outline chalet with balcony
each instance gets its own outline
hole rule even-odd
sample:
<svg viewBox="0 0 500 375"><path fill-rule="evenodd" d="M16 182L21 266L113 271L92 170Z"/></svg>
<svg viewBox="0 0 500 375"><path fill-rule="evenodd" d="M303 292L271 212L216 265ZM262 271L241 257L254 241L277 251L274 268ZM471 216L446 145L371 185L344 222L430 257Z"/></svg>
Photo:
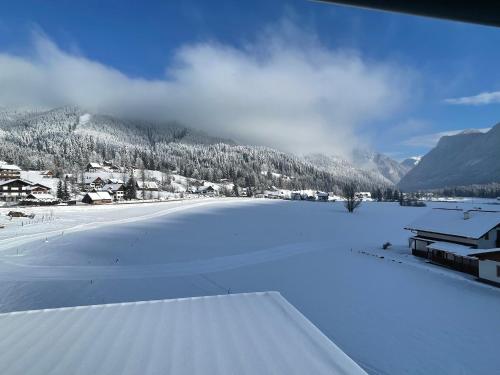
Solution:
<svg viewBox="0 0 500 375"><path fill-rule="evenodd" d="M32 183L26 180L20 179L12 179L10 180L0 181L0 200L6 202L16 202L26 197L31 191Z"/></svg>
<svg viewBox="0 0 500 375"><path fill-rule="evenodd" d="M11 180L20 179L21 168L16 165L10 164L0 164L0 180Z"/></svg>
<svg viewBox="0 0 500 375"><path fill-rule="evenodd" d="M433 209L405 228L412 231L415 235L409 238L409 245L413 255L429 259L431 262L443 265L478 276L479 272L479 264L477 254L483 250L500 248L500 211L474 210L448 209Z"/></svg>

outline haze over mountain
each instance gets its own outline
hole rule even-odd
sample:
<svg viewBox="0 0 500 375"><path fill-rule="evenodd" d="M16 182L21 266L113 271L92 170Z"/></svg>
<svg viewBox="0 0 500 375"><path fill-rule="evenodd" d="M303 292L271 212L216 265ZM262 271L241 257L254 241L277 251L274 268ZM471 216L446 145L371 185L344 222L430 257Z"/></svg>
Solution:
<svg viewBox="0 0 500 375"><path fill-rule="evenodd" d="M176 170L185 176L214 181L225 177L245 185L273 184L297 188L313 188L333 191L347 181L355 181L363 191L378 186L388 186L394 183L391 166L397 162L378 154L358 152L364 168L342 159L322 156L302 157L261 146L238 145L232 140L213 136L174 122L153 122L125 119L107 115L89 113L77 107L69 106L46 111L37 109L0 109L0 159L9 160L26 168L39 169L52 168L57 171L78 173L90 161L112 160L119 165L128 166L132 165L165 171ZM267 177L268 170L281 177Z"/></svg>
<svg viewBox="0 0 500 375"><path fill-rule="evenodd" d="M407 172L406 173L411 169L415 167L420 161L421 160L421 156L415 156L407 158L400 163L403 166L407 168Z"/></svg>
<svg viewBox="0 0 500 375"><path fill-rule="evenodd" d="M403 177L398 185L403 191L411 191L477 184L486 184L500 181L500 123L487 132L471 131L465 131L456 135L442 137L435 148L423 157L420 162Z"/></svg>

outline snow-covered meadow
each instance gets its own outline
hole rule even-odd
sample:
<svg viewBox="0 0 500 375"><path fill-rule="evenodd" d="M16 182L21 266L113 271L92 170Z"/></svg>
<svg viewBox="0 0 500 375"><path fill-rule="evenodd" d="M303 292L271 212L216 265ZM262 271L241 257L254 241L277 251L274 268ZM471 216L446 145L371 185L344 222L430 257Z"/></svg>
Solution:
<svg viewBox="0 0 500 375"><path fill-rule="evenodd" d="M201 199L197 200L124 206L33 208L38 216L53 209L51 220L21 226L9 221L0 234L0 308L2 312L65 306L273 290L278 291L349 355L371 374L485 374L500 373L500 359L497 348L500 331L500 289L481 284L466 275L428 264L409 255L407 248L408 233L402 227L440 203L432 203L426 208L401 207L395 203L365 202L357 212L348 215L341 203L329 203L251 199ZM382 250L381 245L389 240L394 246L389 250ZM5 209L0 209L0 214L5 217ZM469 202L456 205L475 205Z"/></svg>

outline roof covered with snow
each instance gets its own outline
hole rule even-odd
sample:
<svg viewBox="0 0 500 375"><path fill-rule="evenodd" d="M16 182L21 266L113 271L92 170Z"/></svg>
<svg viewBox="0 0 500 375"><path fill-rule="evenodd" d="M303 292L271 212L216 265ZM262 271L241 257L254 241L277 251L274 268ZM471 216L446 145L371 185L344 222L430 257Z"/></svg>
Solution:
<svg viewBox="0 0 500 375"><path fill-rule="evenodd" d="M100 191L98 192L90 192L86 194L94 201L101 200L112 200L112 198L108 192L107 191L105 192Z"/></svg>
<svg viewBox="0 0 500 375"><path fill-rule="evenodd" d="M468 256L475 250L471 248L471 247L453 243L447 242L442 242L438 241L427 245L427 248L435 250L438 250L452 253L463 256Z"/></svg>
<svg viewBox="0 0 500 375"><path fill-rule="evenodd" d="M5 185L6 185L10 184L16 181L18 181L22 183L27 186L30 186L34 184L30 181L24 179L18 178L16 179L4 180L0 181L0 186Z"/></svg>
<svg viewBox="0 0 500 375"><path fill-rule="evenodd" d="M466 211L455 209L432 209L426 214L422 216L412 223L406 226L405 229L415 230L463 237L477 239L496 226L500 223L500 211L486 211L476 210ZM464 220L464 215L468 212L469 218Z"/></svg>
<svg viewBox="0 0 500 375"><path fill-rule="evenodd" d="M39 194L32 194L28 195L28 199L47 200L56 200L57 198L50 194L46 193L41 193Z"/></svg>
<svg viewBox="0 0 500 375"><path fill-rule="evenodd" d="M11 164L4 164L0 165L0 170L8 170L21 171L21 168L19 166Z"/></svg>
<svg viewBox="0 0 500 375"><path fill-rule="evenodd" d="M137 185L139 189L158 189L158 186L156 182L154 181L147 181L137 180Z"/></svg>
<svg viewBox="0 0 500 375"><path fill-rule="evenodd" d="M0 314L0 354L0 373L35 375L50 374L54 375L81 374L119 374L123 375L140 374L306 374L366 374L362 369L277 292L263 292L217 296L64 308Z"/></svg>

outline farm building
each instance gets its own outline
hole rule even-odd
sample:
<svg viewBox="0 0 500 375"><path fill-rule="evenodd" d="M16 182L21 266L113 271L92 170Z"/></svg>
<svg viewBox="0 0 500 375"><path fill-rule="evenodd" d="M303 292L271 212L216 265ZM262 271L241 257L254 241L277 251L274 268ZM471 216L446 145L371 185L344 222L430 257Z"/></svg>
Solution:
<svg viewBox="0 0 500 375"><path fill-rule="evenodd" d="M107 192L100 191L98 192L89 192L83 197L82 202L84 203L97 205L98 204L107 204L112 203L113 199L109 193Z"/></svg>
<svg viewBox="0 0 500 375"><path fill-rule="evenodd" d="M216 374L220 375L245 374L282 374L297 375L307 374L366 375L365 371L277 292L251 293L152 301L118 303L114 304L60 308L0 314L0 335L10 340L0 340L1 361L0 374L43 374L62 375L82 373L89 374L117 374L128 375L151 374Z"/></svg>
<svg viewBox="0 0 500 375"><path fill-rule="evenodd" d="M433 262L476 275L478 274L478 264L477 257L473 255L475 249L488 249L500 247L500 211L470 210L466 211L459 209L433 209L405 228L416 234L409 239L409 244L413 255L426 258Z"/></svg>

